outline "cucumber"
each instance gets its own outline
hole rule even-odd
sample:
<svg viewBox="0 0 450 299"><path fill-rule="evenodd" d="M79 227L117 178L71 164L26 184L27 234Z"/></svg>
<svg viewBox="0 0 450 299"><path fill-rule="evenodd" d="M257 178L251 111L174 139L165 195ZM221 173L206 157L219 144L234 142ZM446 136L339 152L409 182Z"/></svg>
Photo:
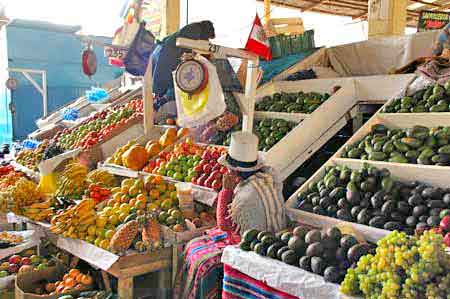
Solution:
<svg viewBox="0 0 450 299"><path fill-rule="evenodd" d="M433 149L429 148L424 149L420 154L419 157L420 159L421 157L427 159L431 158L435 153L434 153Z"/></svg>
<svg viewBox="0 0 450 299"><path fill-rule="evenodd" d="M351 150L347 153L348 158L350 158L354 159L359 158L360 154L361 156L361 151L357 148L355 148Z"/></svg>
<svg viewBox="0 0 450 299"><path fill-rule="evenodd" d="M428 112L428 109L423 105L418 105L414 107L409 110L413 113L421 113Z"/></svg>

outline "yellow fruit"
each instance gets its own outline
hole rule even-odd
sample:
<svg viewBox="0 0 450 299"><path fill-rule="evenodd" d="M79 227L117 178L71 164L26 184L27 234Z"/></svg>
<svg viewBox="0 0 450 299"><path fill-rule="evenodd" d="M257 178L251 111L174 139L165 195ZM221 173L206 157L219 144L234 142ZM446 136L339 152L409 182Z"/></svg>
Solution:
<svg viewBox="0 0 450 299"><path fill-rule="evenodd" d="M118 217L119 221L119 222L123 222L126 218L128 215L127 213L120 213Z"/></svg>
<svg viewBox="0 0 450 299"><path fill-rule="evenodd" d="M125 203L123 203L120 205L120 209L121 213L123 213L128 214L130 210L130 208L131 208L129 204Z"/></svg>
<svg viewBox="0 0 450 299"><path fill-rule="evenodd" d="M134 184L134 180L130 178L126 178L128 179L124 179L121 184L122 189L124 187L128 187L128 189Z"/></svg>
<svg viewBox="0 0 450 299"><path fill-rule="evenodd" d="M147 197L143 194L142 193L140 194L136 197L136 200L139 200L144 202L145 204L147 201Z"/></svg>
<svg viewBox="0 0 450 299"><path fill-rule="evenodd" d="M105 239L100 242L98 247L99 247L106 250L109 248L109 243L110 243L109 239Z"/></svg>
<svg viewBox="0 0 450 299"><path fill-rule="evenodd" d="M166 184L163 183L159 185L158 184L157 188L161 193L165 192L167 188Z"/></svg>
<svg viewBox="0 0 450 299"><path fill-rule="evenodd" d="M114 194L115 194L121 191L121 187L115 187L111 189L111 193Z"/></svg>
<svg viewBox="0 0 450 299"><path fill-rule="evenodd" d="M104 229L102 228L97 228L96 231L96 236L101 239L103 238L104 234Z"/></svg>
<svg viewBox="0 0 450 299"><path fill-rule="evenodd" d="M139 216L145 215L145 211L142 209L139 210L135 213Z"/></svg>
<svg viewBox="0 0 450 299"><path fill-rule="evenodd" d="M127 194L125 194L120 198L120 202L118 202L119 204L122 203L128 203L130 199L129 195Z"/></svg>
<svg viewBox="0 0 450 299"><path fill-rule="evenodd" d="M95 236L96 232L96 226L92 225L88 227L88 231L87 232L89 236Z"/></svg>
<svg viewBox="0 0 450 299"><path fill-rule="evenodd" d="M135 186L133 186L129 189L128 194L131 197L135 197L139 194L140 190L140 189Z"/></svg>
<svg viewBox="0 0 450 299"><path fill-rule="evenodd" d="M108 218L106 217L97 217L96 222L96 226L99 228L104 228L108 220Z"/></svg>
<svg viewBox="0 0 450 299"><path fill-rule="evenodd" d="M100 242L101 244L102 239L98 238L96 240L95 238L94 244L95 246L100 247Z"/></svg>
<svg viewBox="0 0 450 299"><path fill-rule="evenodd" d="M170 199L166 199L161 203L161 207L162 209L167 211L168 210L172 207L172 200Z"/></svg>
<svg viewBox="0 0 450 299"><path fill-rule="evenodd" d="M131 187L129 186L122 186L121 189L121 193L124 194L128 194L129 191Z"/></svg>
<svg viewBox="0 0 450 299"><path fill-rule="evenodd" d="M112 215L108 218L108 222L112 224L113 225L114 225L118 224L119 220L118 216L116 215Z"/></svg>
<svg viewBox="0 0 450 299"><path fill-rule="evenodd" d="M86 242L90 243L94 243L95 239L95 236L92 236L88 235L88 237L87 235L85 239L86 241Z"/></svg>
<svg viewBox="0 0 450 299"><path fill-rule="evenodd" d="M111 239L115 232L114 230L107 230L105 234L105 238L107 239Z"/></svg>
<svg viewBox="0 0 450 299"><path fill-rule="evenodd" d="M167 190L170 191L175 191L176 189L175 185L173 184L168 184L167 186Z"/></svg>
<svg viewBox="0 0 450 299"><path fill-rule="evenodd" d="M159 199L157 201L156 199L153 203L158 207L161 207L162 201L163 200Z"/></svg>
<svg viewBox="0 0 450 299"><path fill-rule="evenodd" d="M137 188L139 190L143 190L144 188L144 181L141 179L137 179L134 184L133 186Z"/></svg>
<svg viewBox="0 0 450 299"><path fill-rule="evenodd" d="M146 203L145 202L141 200L137 200L135 207L138 209L145 209L146 205Z"/></svg>
<svg viewBox="0 0 450 299"><path fill-rule="evenodd" d="M115 202L120 202L121 198L123 195L123 193L121 192L116 192L118 193L114 193L113 198Z"/></svg>
<svg viewBox="0 0 450 299"><path fill-rule="evenodd" d="M129 203L130 206L133 207L135 206L137 199L134 198L130 200Z"/></svg>
<svg viewBox="0 0 450 299"><path fill-rule="evenodd" d="M106 207L102 210L102 214L106 216L110 216L112 211L112 208L110 207Z"/></svg>
<svg viewBox="0 0 450 299"><path fill-rule="evenodd" d="M151 199L155 200L159 198L160 196L160 192L158 190L154 189L152 189L149 194Z"/></svg>
<svg viewBox="0 0 450 299"><path fill-rule="evenodd" d="M171 191L170 194L170 198L173 199L177 199L177 192L175 191Z"/></svg>
<svg viewBox="0 0 450 299"><path fill-rule="evenodd" d="M152 212L150 211L154 211L158 209L158 205L154 203L151 203L147 205L147 211Z"/></svg>

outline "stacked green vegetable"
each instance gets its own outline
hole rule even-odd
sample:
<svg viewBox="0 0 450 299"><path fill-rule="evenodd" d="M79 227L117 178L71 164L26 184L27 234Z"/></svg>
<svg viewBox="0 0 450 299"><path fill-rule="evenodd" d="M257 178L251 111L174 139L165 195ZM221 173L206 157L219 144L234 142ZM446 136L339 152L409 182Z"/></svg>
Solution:
<svg viewBox="0 0 450 299"><path fill-rule="evenodd" d="M258 136L259 140L259 151L269 151L271 147L277 143L287 135L298 123L288 121L281 119L264 119L255 121L254 126L254 133ZM241 129L240 125L234 128L223 137L223 141L217 141L217 144L222 144L229 147L231 140L231 136L233 132Z"/></svg>
<svg viewBox="0 0 450 299"><path fill-rule="evenodd" d="M436 112L446 112L450 111L450 81L443 86L438 84L432 85L424 89L418 91L411 96L405 96L405 97L396 99L384 108L382 112L387 113L413 113Z"/></svg>
<svg viewBox="0 0 450 299"><path fill-rule="evenodd" d="M281 112L294 113L311 113L315 110L324 102L331 96L328 93L322 94L314 92L305 93L301 91L297 93L276 93L271 96L266 96L260 101L256 105L256 110L259 111Z"/></svg>
<svg viewBox="0 0 450 299"><path fill-rule="evenodd" d="M355 269L349 269L341 286L341 291L345 294L355 296L362 296L368 299L386 299L391 298L414 299L424 298L431 299L445 299L450 298L449 288L450 284L450 257L445 251L445 246L442 241L442 236L427 230L422 236L408 236L403 233L394 232L379 241L377 245L376 254L361 257Z"/></svg>
<svg viewBox="0 0 450 299"><path fill-rule="evenodd" d="M279 232L275 235L269 232L259 231L252 229L245 232L239 247L245 251L253 251L257 254L279 260L287 264L297 266L307 271L324 276L325 281L336 283L342 281L347 270L351 266L356 264L361 256L363 256L372 251L372 246L365 243L359 243L355 237L351 235L343 235L337 227L332 227L323 232L303 226L298 226L292 232L286 231Z"/></svg>
<svg viewBox="0 0 450 299"><path fill-rule="evenodd" d="M441 219L450 214L450 189L437 188L418 182L406 182L394 181L387 169L379 169L367 165L360 171L352 170L344 166L327 167L325 176L317 182L309 184L307 191L298 195L298 209L317 214L388 230L399 230L413 235L416 229L421 230L439 226Z"/></svg>
<svg viewBox="0 0 450 299"><path fill-rule="evenodd" d="M421 126L416 126L406 129L390 129L381 124L372 126L371 131L366 137L352 145L346 147L342 153L341 157L346 158L403 163L446 166L450 166L450 127L445 127L429 128Z"/></svg>

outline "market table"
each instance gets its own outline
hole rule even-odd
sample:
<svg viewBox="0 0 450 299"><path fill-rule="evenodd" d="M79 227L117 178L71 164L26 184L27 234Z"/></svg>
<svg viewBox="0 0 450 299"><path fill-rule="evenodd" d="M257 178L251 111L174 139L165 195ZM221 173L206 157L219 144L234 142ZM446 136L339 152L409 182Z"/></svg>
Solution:
<svg viewBox="0 0 450 299"><path fill-rule="evenodd" d="M339 291L339 285L327 282L320 276L271 258L263 257L253 252L247 252L240 249L236 246L229 246L224 249L222 257L222 263L263 284L280 292L285 293L295 298L308 299L335 299L344 298ZM262 286L252 285L249 279L247 282L251 287L260 288ZM280 297L283 298L293 298L291 297Z"/></svg>
<svg viewBox="0 0 450 299"><path fill-rule="evenodd" d="M46 223L33 221L21 216L14 216L19 220L29 224L34 230L39 231L48 238L51 243L97 268L102 269L102 276L108 285L106 272L118 279L118 299L128 299L133 298L133 281L134 277L153 272L160 271L158 284L160 289L170 289L172 285L171 270L178 253L176 246L168 247L149 253L138 253L134 251L128 251L129 255L119 256L81 240L62 237L62 236L54 234L49 231L50 224ZM14 220L11 215L10 220Z"/></svg>

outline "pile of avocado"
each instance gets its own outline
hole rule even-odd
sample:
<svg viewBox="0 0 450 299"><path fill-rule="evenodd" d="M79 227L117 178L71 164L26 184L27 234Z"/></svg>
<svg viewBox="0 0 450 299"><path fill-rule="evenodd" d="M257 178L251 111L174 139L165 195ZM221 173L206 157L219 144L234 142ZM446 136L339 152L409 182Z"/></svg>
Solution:
<svg viewBox="0 0 450 299"><path fill-rule="evenodd" d="M381 124L372 126L371 131L365 138L354 144L346 147L342 153L341 157L345 158L402 163L406 163L427 165L450 166L450 127L445 127L429 128L421 126L416 126L406 129L390 129Z"/></svg>
<svg viewBox="0 0 450 299"><path fill-rule="evenodd" d="M298 123L288 121L281 119L262 119L264 120L255 121L254 126L254 133L258 136L259 140L259 151L269 151L271 147L277 143L287 135Z"/></svg>
<svg viewBox="0 0 450 299"><path fill-rule="evenodd" d="M240 244L240 248L245 251L253 251L257 254L279 260L287 264L297 266L307 271L323 276L326 282L339 283L344 279L347 269L358 262L361 257L373 251L373 246L365 243L359 243L353 235L342 235L341 231L335 227L330 228L323 232L316 229L311 229L305 226L298 226L292 232L288 231L284 231L280 232L275 235L269 232L261 232L253 229L249 230L244 233Z"/></svg>
<svg viewBox="0 0 450 299"><path fill-rule="evenodd" d="M361 171L350 169L344 166L332 166L326 167L326 174L320 181L309 184L307 192L298 195L299 209L321 215L337 218L345 221L354 222L382 229L403 231L411 236L415 231L439 226L441 219L450 214L450 189L435 188L419 182L406 182L394 181L387 169L380 169L366 165Z"/></svg>
<svg viewBox="0 0 450 299"><path fill-rule="evenodd" d="M450 80L443 86L438 84L432 85L424 89L420 90L411 96L407 96L400 98L394 100L381 111L384 113L413 113L436 112L450 112Z"/></svg>
<svg viewBox="0 0 450 299"><path fill-rule="evenodd" d="M305 93L301 91L297 93L276 93L271 96L265 96L262 100L257 103L255 107L256 111L284 112L291 113L311 113L315 110L325 101L331 96L328 93L322 94L314 92Z"/></svg>

